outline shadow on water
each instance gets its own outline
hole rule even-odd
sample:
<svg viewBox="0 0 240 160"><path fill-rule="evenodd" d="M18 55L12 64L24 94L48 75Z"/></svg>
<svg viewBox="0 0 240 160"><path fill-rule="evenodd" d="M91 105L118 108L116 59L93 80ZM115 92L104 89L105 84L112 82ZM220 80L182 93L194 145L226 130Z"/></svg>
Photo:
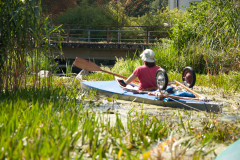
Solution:
<svg viewBox="0 0 240 160"><path fill-rule="evenodd" d="M62 75L60 76L66 75L67 69L69 67L72 73L76 73L77 74L82 70L73 65L73 63L75 59L68 59L70 58L66 59L66 58L64 59L55 59L56 64L57 62L57 67L55 71L56 71L57 75ZM107 60L95 59L97 60L93 59L87 59L95 63L99 66L114 66L114 65L116 62L116 60Z"/></svg>

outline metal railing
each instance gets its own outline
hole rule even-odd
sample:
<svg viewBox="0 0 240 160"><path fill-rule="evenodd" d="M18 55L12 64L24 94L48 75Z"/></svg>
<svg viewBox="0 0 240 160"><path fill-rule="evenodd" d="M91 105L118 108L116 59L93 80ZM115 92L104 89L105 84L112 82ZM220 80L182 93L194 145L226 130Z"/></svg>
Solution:
<svg viewBox="0 0 240 160"><path fill-rule="evenodd" d="M67 24L61 26L62 30L62 31L60 35L63 41L68 43L73 42L88 42L88 43L92 42L113 43L144 43L146 44L159 42L161 38L164 38L169 37L169 32L166 28L158 26L125 26L119 27L115 26L97 25L79 25ZM59 35L58 36L54 35L52 35L52 40L56 39Z"/></svg>

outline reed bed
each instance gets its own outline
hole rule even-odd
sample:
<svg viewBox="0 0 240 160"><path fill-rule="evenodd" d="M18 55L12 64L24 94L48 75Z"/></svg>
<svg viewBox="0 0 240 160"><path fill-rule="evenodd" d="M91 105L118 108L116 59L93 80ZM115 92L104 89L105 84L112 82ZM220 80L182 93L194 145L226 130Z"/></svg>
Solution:
<svg viewBox="0 0 240 160"><path fill-rule="evenodd" d="M97 111L96 108L102 106L104 100L93 91L84 91L79 85L80 81L73 78L64 78L53 77L53 86L47 89L37 89L31 87L17 90L16 92L5 92L1 93L0 102L1 115L0 122L0 146L1 150L0 155L1 159L68 159L72 158L83 159L146 159L153 156L164 157L166 152L163 148L169 147L168 153L175 159L187 156L198 159L201 159L210 155L213 156L216 144L222 144L227 145L237 140L240 136L239 119L229 122L221 120L218 115L191 111L173 111L170 115L164 116L156 114L151 114L136 109L130 103L126 121L122 121L121 113L113 112L115 116L114 120L103 110ZM112 98L108 98L105 106L119 105ZM151 152L155 150L162 154L156 155ZM191 150L191 154L189 154L188 150Z"/></svg>
<svg viewBox="0 0 240 160"><path fill-rule="evenodd" d="M27 77L31 76L34 77L32 82L35 87L40 87L42 83L38 83L40 79L38 73L42 70L47 70L53 72L55 67L54 60L56 54L53 53L57 51L57 46L51 45L50 40L50 35L56 34L55 35L57 38L60 31L59 28L53 27L49 24L48 18L43 15L41 5L41 1L22 0L10 1L5 0L0 2L1 10L1 15L0 26L1 34L0 44L1 48L0 53L0 90L10 90L14 91L18 88L25 87L27 84ZM50 85L50 81L51 80L47 81L47 85ZM57 43L59 41L54 41ZM61 50L61 46L59 46Z"/></svg>
<svg viewBox="0 0 240 160"><path fill-rule="evenodd" d="M170 81L173 81L174 79L178 81L182 81L182 72L185 67L190 66L195 70L197 76L196 85L199 86L215 88L217 93L217 89L223 90L226 92L239 92L240 90L240 73L236 71L230 71L226 73L222 72L218 74L199 74L196 70L199 70L198 69L191 65L184 62L180 62L181 64L180 66L174 61L171 59L179 59L179 56L175 56L173 55L172 58L168 57L172 54L168 52L164 52L164 50L160 49L161 47L156 48L153 48L156 54L156 64L160 66L166 70ZM130 76L134 70L136 68L141 65L143 65L143 63L140 57L138 57L137 53L137 51L133 57L134 58L125 57L127 58L121 58L117 59L115 64L112 68L104 66L101 66L102 69L106 70L126 76ZM87 76L83 76L83 79L90 80L115 80L114 76L101 72L96 72L93 74L91 74ZM189 57L184 57L180 56L180 57L183 61L187 61ZM174 68L179 67L178 70ZM169 50L169 48L166 48L166 50Z"/></svg>

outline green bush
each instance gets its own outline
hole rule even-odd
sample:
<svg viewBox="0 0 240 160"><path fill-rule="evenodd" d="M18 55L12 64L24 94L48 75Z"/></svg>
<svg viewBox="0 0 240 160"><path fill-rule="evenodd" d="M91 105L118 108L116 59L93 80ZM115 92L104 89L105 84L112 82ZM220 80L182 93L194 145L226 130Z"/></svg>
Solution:
<svg viewBox="0 0 240 160"><path fill-rule="evenodd" d="M85 4L80 5L82 6L78 6L74 8L69 8L67 12L64 13L57 17L54 21L54 23L59 24L75 24L94 25L113 25L115 21L113 16L108 12L107 13L106 9L98 6L89 6Z"/></svg>
<svg viewBox="0 0 240 160"><path fill-rule="evenodd" d="M135 18L131 17L133 25L146 26L161 26L162 28L162 30L164 30L168 31L170 26L175 23L175 20L178 19L181 21L183 20L184 16L183 17L183 12L180 10L175 9L171 10L168 9L170 8L167 8L163 10L158 10L155 12L148 12L144 15L140 17Z"/></svg>
<svg viewBox="0 0 240 160"><path fill-rule="evenodd" d="M175 48L179 50L177 51L185 56L191 57L190 53L194 55L197 53L201 55L203 61L200 63L205 65L205 67L201 68L201 72L207 71L209 73L213 73L225 72L225 70L240 70L239 63L240 56L239 51L240 48L239 43L240 36L239 31L239 3L233 0L213 1L215 0L206 0L189 7L186 12L184 21L177 21L172 28L172 32L171 37L174 42Z"/></svg>

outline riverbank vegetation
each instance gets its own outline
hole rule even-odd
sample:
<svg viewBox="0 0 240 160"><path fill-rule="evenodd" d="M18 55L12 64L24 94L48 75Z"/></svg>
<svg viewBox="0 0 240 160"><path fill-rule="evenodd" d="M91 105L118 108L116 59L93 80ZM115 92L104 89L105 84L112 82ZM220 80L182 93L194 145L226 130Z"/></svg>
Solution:
<svg viewBox="0 0 240 160"><path fill-rule="evenodd" d="M1 1L0 4L1 8L0 23L0 49L0 90L14 90L26 86L27 77L33 77L34 86L36 86L36 82L39 82L39 77L36 73L43 69L53 71L54 66L57 66L54 63L54 53L57 49L57 47L50 43L50 36L51 34L59 31L58 28L53 27L49 22L47 17L44 17L39 2L29 0L23 1L17 0L19 1ZM47 85L51 85L49 80Z"/></svg>
<svg viewBox="0 0 240 160"><path fill-rule="evenodd" d="M188 62L189 62L190 58L181 56L179 56L176 54L170 54L173 53L177 53L175 52L171 52L171 48L169 47L163 46L161 47L153 48L156 54L157 52L156 59L156 64L160 66L165 69L166 69L170 81L173 81L174 79L178 81L182 81L182 73L183 69L187 66L190 66ZM196 73L197 77L196 85L200 86L209 87L217 89L223 89L225 93L226 92L239 92L240 90L240 83L239 85L240 77L240 72L234 71L230 71L227 73L221 72L217 74L213 75L209 74L202 74ZM112 68L101 66L104 70L108 70L115 73L126 76L127 77L132 74L132 73L138 66L143 65L143 63L140 57L136 54L131 58L129 57L117 59L116 63L115 64ZM98 73L91 74L87 76L84 76L84 79L89 80L114 80L114 76L110 75L105 75L107 74L100 72L96 72ZM195 61L197 65L199 65L197 60L192 60ZM172 61L173 58L176 61ZM194 69L197 67L196 64Z"/></svg>
<svg viewBox="0 0 240 160"><path fill-rule="evenodd" d="M137 159L153 157L156 158L164 157L166 153L176 159L181 158L203 159L207 157L215 157L219 152L215 151L217 145L227 145L233 142L239 138L240 129L238 125L240 124L239 119L235 119L231 121L225 121L221 119L221 115L200 112L179 110L171 110L168 113L166 107L164 113L156 114L150 114L144 111L135 109L142 108L145 104L128 104L126 108L114 98L101 98L92 91L88 92L79 86L80 81L74 78L63 78L55 77L51 85L48 89L40 88L30 88L20 89L14 92L7 92L1 93L0 102L1 113L0 126L0 131L1 135L0 142L1 150L0 155L1 159L8 158L20 159L24 158L29 159L60 159L64 158L95 159ZM116 109L121 108L127 111L127 119L121 112ZM233 113L227 116L237 116ZM153 150L158 153L153 154Z"/></svg>
<svg viewBox="0 0 240 160"><path fill-rule="evenodd" d="M114 2L95 6L97 4L89 4L83 3L75 8L71 8L66 12L60 15L54 19L54 23L67 24L109 25L114 25L124 30L125 28L121 26L158 26L157 30L169 31L169 37L165 39L159 39L159 48L156 48L156 52L158 56L158 62L164 67L166 60L173 65L167 66L166 70L181 70L185 66L192 66L197 73L211 74L226 73L230 71L240 71L239 37L239 2L235 0L230 1L226 0L218 2L211 0L204 0L203 2L193 4L184 11L176 10L178 9L171 10L164 8L153 10L149 8L149 11L140 16L132 16L128 14L126 5L122 2L116 6ZM166 52L170 55L167 57L161 57L161 54L167 55L162 52ZM141 27L134 29L141 30Z"/></svg>
<svg viewBox="0 0 240 160"><path fill-rule="evenodd" d="M171 157L173 159L199 159L214 158L228 145L239 139L240 135L239 104L235 104L234 108L229 104L224 109L228 111L217 114L187 110L164 108L160 108L161 112L144 110L149 106L143 103L139 104L133 102L126 104L114 97L101 97L94 91L83 90L80 85L81 80L74 77L58 77L51 74L41 76L37 73L42 69L54 72L54 65L55 52L58 48L50 43L49 38L52 33L61 32L59 28L52 27L49 19L45 17L40 6L40 2L28 0L22 1L18 0L14 1L2 0L0 4L0 24L0 120L0 159L142 159L162 159ZM225 1L217 2L209 0L192 7L186 13L176 14L185 20L183 21L171 18L172 33L171 38L163 41L162 45L152 48L157 54L157 64L168 70L169 78L180 80L182 70L186 65L193 66L197 73L197 86L216 87L212 94L214 94L221 89L233 95L226 97L231 100L232 96L239 93L239 24L239 14L239 1ZM117 59L116 65L112 68L104 68L128 77L138 65L142 64L137 52L133 58ZM140 17L133 17L134 21L140 24L158 24L157 18L162 12L153 12L156 14L145 14ZM113 76L99 72L83 77L88 80L111 80ZM119 25L126 21L119 18ZM180 11L169 12L173 16ZM144 16L150 21L144 21ZM222 94L222 98L227 95ZM167 10L163 13L168 14ZM130 20L130 24L134 22Z"/></svg>

